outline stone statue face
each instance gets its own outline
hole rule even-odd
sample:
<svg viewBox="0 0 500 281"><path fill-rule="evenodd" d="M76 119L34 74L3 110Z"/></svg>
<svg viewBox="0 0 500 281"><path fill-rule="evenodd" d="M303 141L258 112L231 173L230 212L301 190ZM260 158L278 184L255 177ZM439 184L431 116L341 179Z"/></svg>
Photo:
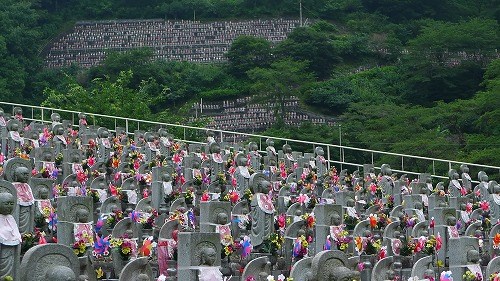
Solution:
<svg viewBox="0 0 500 281"><path fill-rule="evenodd" d="M107 130L103 130L101 134L101 138L107 138L109 136L109 132Z"/></svg>
<svg viewBox="0 0 500 281"><path fill-rule="evenodd" d="M206 247L201 250L201 265L212 266L215 264L216 258L216 250L210 247Z"/></svg>
<svg viewBox="0 0 500 281"><path fill-rule="evenodd" d="M447 215L449 216L446 216L446 224L449 226L455 226L456 224L456 220L455 216L451 215Z"/></svg>
<svg viewBox="0 0 500 281"><path fill-rule="evenodd" d="M74 272L69 268L64 266L55 266L49 269L48 269L45 275L45 280L60 281L76 281L76 277Z"/></svg>
<svg viewBox="0 0 500 281"><path fill-rule="evenodd" d="M3 215L11 215L14 210L16 202L12 194L4 192L2 193L0 193L0 214Z"/></svg>
<svg viewBox="0 0 500 281"><path fill-rule="evenodd" d="M86 209L82 208L81 208L77 210L76 214L76 218L77 222L82 223L87 223L89 220L89 213Z"/></svg>
<svg viewBox="0 0 500 281"><path fill-rule="evenodd" d="M389 165L383 165L382 169L381 171L383 175L391 175L392 173L392 171Z"/></svg>
<svg viewBox="0 0 500 281"><path fill-rule="evenodd" d="M11 131L18 131L19 127L17 123L13 123L11 127Z"/></svg>
<svg viewBox="0 0 500 281"><path fill-rule="evenodd" d="M171 175L168 173L164 173L162 176L162 181L167 182L171 181Z"/></svg>
<svg viewBox="0 0 500 281"><path fill-rule="evenodd" d="M49 151L44 151L43 154L42 158L44 162L45 161L50 161L52 157L52 153Z"/></svg>
<svg viewBox="0 0 500 281"><path fill-rule="evenodd" d="M228 222L228 217L226 213L221 212L217 214L217 224L227 224Z"/></svg>
<svg viewBox="0 0 500 281"><path fill-rule="evenodd" d="M346 206L349 207L354 207L355 205L355 201L351 198L350 198L346 200Z"/></svg>
<svg viewBox="0 0 500 281"><path fill-rule="evenodd" d="M49 192L48 188L44 187L43 187L39 189L39 197L42 199L48 199L49 197Z"/></svg>
<svg viewBox="0 0 500 281"><path fill-rule="evenodd" d="M268 146L274 146L274 141L270 139L269 138L266 142Z"/></svg>
<svg viewBox="0 0 500 281"><path fill-rule="evenodd" d="M52 118L51 118L53 122L60 122L60 115L56 113L55 113L51 115Z"/></svg>
<svg viewBox="0 0 500 281"><path fill-rule="evenodd" d="M324 155L324 152L322 148L318 148L316 152L317 155L322 156Z"/></svg>
<svg viewBox="0 0 500 281"><path fill-rule="evenodd" d="M26 183L28 182L29 176L29 172L28 168L22 166L16 168L15 171L14 175L17 182Z"/></svg>
<svg viewBox="0 0 500 281"><path fill-rule="evenodd" d="M474 264L478 263L480 259L480 255L478 251L473 249L472 249L467 252L467 261L470 263L474 263Z"/></svg>
<svg viewBox="0 0 500 281"><path fill-rule="evenodd" d="M483 175L482 175L480 180L486 182L488 182L489 179L487 175L485 174Z"/></svg>
<svg viewBox="0 0 500 281"><path fill-rule="evenodd" d="M416 202L414 205L415 209L417 209L421 210L423 207L422 203L420 202Z"/></svg>
<svg viewBox="0 0 500 281"><path fill-rule="evenodd" d="M17 114L21 115L22 113L22 109L20 108L16 108L14 112L14 114L16 114L17 116Z"/></svg>
<svg viewBox="0 0 500 281"><path fill-rule="evenodd" d="M331 219L331 223L336 226L340 225L341 223L341 218L339 214L335 212L336 213L332 214Z"/></svg>
<svg viewBox="0 0 500 281"><path fill-rule="evenodd" d="M221 150L219 145L214 145L216 144L212 145L211 149L212 153L220 153Z"/></svg>

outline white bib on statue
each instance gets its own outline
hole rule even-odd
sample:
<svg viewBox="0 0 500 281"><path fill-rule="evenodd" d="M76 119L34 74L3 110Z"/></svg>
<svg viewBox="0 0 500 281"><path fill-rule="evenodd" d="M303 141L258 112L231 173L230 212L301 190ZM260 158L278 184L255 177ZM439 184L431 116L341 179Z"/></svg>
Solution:
<svg viewBox="0 0 500 281"><path fill-rule="evenodd" d="M20 244L22 240L21 237L17 224L13 216L11 215L1 215L0 213L0 244L2 244L10 246L14 246Z"/></svg>

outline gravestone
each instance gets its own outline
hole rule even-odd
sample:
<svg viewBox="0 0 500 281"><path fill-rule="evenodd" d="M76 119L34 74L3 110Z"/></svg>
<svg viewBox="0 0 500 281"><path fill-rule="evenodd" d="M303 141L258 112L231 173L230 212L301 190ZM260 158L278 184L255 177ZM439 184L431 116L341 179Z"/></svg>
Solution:
<svg viewBox="0 0 500 281"><path fill-rule="evenodd" d="M20 268L21 276L21 280L26 281L44 281L48 280L59 281L75 281L79 278L80 262L70 247L59 244L45 244L35 246L28 250L24 256ZM86 280L83 276L80 280Z"/></svg>
<svg viewBox="0 0 500 281"><path fill-rule="evenodd" d="M212 273L211 269L217 269L217 271L221 264L220 254L221 248L219 234L215 233L196 233L180 232L178 235L178 252L183 254L178 256L178 269L177 280L193 281L198 281L198 275L207 269ZM220 278L212 279L215 281L222 280L222 274L220 274Z"/></svg>
<svg viewBox="0 0 500 281"><path fill-rule="evenodd" d="M75 242L82 241L88 246L92 246L92 241L94 237L93 232L92 216L93 212L93 201L91 197L75 196L65 196L58 198L58 210L65 210L58 212L58 229L57 233L58 243L68 246L72 246Z"/></svg>

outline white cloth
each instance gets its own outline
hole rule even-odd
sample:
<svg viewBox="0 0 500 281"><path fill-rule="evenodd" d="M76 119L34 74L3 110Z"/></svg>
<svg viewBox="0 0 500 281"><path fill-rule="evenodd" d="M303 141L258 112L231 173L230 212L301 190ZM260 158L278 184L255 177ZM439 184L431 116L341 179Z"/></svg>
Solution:
<svg viewBox="0 0 500 281"><path fill-rule="evenodd" d="M250 178L250 174L247 166L238 166L240 174L245 178Z"/></svg>
<svg viewBox="0 0 500 281"><path fill-rule="evenodd" d="M199 276L198 274L199 281L223 281L223 277L218 267L201 266L199 269Z"/></svg>
<svg viewBox="0 0 500 281"><path fill-rule="evenodd" d="M0 244L11 246L14 246L20 244L22 240L21 237L17 224L13 216L11 215L1 215L0 213Z"/></svg>
<svg viewBox="0 0 500 281"><path fill-rule="evenodd" d="M172 182L170 181L168 182L163 182L163 191L165 195L167 195L171 194L173 190L172 187Z"/></svg>
<svg viewBox="0 0 500 281"><path fill-rule="evenodd" d="M131 204L137 204L138 195L137 194L135 190L126 190L127 198L128 198L128 202Z"/></svg>

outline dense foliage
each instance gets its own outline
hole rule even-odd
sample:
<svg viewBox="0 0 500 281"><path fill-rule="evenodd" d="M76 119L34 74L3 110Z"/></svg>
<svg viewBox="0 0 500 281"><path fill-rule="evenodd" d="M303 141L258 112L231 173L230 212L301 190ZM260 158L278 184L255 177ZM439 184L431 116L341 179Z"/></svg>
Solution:
<svg viewBox="0 0 500 281"><path fill-rule="evenodd" d="M309 19L307 27L298 28L284 41L275 45L263 39L244 36L236 40L227 55L228 63L215 65L151 61L152 50L143 49L111 54L102 65L86 70L73 66L51 71L42 67L43 52L49 42L61 32L69 29L75 21L94 19L157 18L209 20L284 17L298 17L300 0L171 0L165 1L97 0L5 0L0 11L0 89L2 100L28 103L170 122L184 122L193 101L198 99L219 100L251 95L275 105L276 116L283 116L282 100L292 94L300 97L303 106L318 113L337 117L342 124L342 143L352 146L468 161L500 166L500 89L499 30L500 6L496 0L467 1L461 0L430 1L422 0L320 0L302 1L304 17ZM299 128L285 128L281 126L270 130L268 134L337 143L337 128L305 124Z"/></svg>

